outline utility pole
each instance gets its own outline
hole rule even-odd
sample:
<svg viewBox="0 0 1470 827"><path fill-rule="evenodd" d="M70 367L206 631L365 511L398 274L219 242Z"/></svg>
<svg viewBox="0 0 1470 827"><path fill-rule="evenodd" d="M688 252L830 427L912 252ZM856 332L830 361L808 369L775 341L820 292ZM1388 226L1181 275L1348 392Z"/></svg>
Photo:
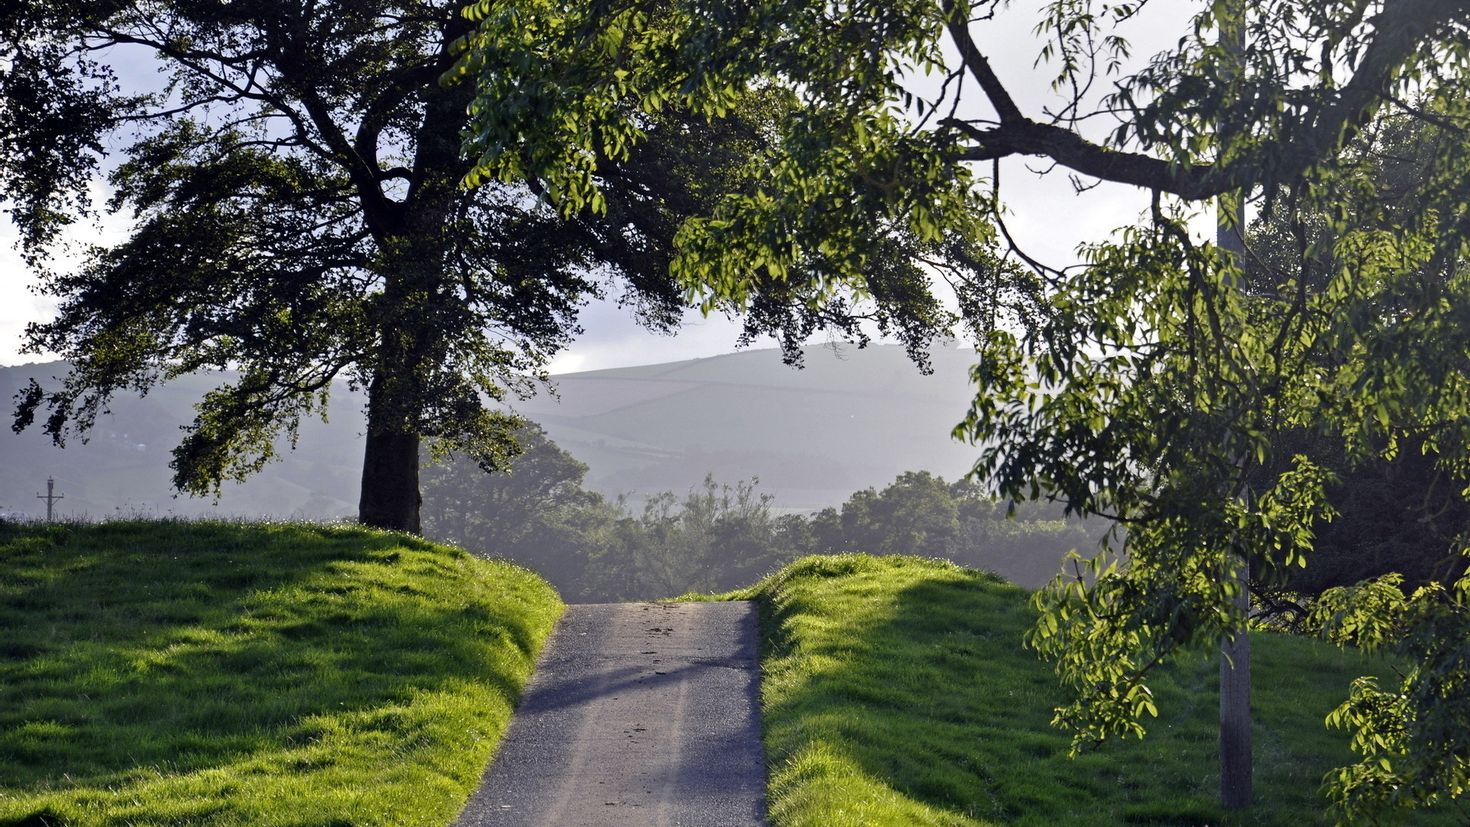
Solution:
<svg viewBox="0 0 1470 827"><path fill-rule="evenodd" d="M1248 559L1244 553L1227 553L1220 576L1235 586L1234 609L1240 619L1238 627L1225 631L1220 642L1220 791L1222 808L1234 810L1250 807L1253 799L1253 773L1250 698L1250 643L1248 635L1249 599L1248 582L1249 578ZM1217 245L1243 272L1245 261L1245 192L1237 192L1232 209L1224 196L1218 202ZM1229 4L1227 13L1235 15L1234 19L1221 22L1220 37L1229 54L1238 61L1233 70L1243 76L1244 70L1246 4L1241 0Z"/></svg>
<svg viewBox="0 0 1470 827"><path fill-rule="evenodd" d="M1249 807L1253 798L1253 780L1250 697L1251 682L1250 669L1248 562L1244 554L1227 552L1221 576L1235 585L1234 606L1241 624L1222 635L1220 647L1220 786L1222 807L1231 810ZM1228 225L1222 204L1216 244L1243 265L1244 198L1236 203L1234 229Z"/></svg>
<svg viewBox="0 0 1470 827"><path fill-rule="evenodd" d="M43 495L38 493L36 498L46 500L47 510L47 514L46 518L48 523L53 521L54 517L54 503L56 500L63 499L65 495L56 494L54 490L55 483L54 478L48 477L47 484L47 493Z"/></svg>

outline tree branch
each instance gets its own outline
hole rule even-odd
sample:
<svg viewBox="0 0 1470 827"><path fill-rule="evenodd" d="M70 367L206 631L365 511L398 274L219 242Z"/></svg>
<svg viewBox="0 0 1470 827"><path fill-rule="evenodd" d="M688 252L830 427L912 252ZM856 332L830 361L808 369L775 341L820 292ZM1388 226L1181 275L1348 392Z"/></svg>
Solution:
<svg viewBox="0 0 1470 827"><path fill-rule="evenodd" d="M956 6L955 0L943 0L942 5L946 20L946 27L960 53L962 61L979 83L992 105L996 110L1003 124L1027 120L975 44L969 32L969 21Z"/></svg>
<svg viewBox="0 0 1470 827"><path fill-rule="evenodd" d="M948 29L967 67L1001 117L999 126L983 129L967 121L949 118L940 125L962 132L972 143L957 155L962 161L989 161L1013 155L1040 155L1087 176L1170 193L1188 200L1202 200L1264 183L1268 175L1284 178L1303 172L1331 155L1354 138L1385 99L1406 61L1442 27L1463 21L1470 12L1470 0L1388 0L1373 21L1374 35L1349 81L1338 89L1321 89L1328 103L1284 124L1275 139L1225 164L1183 163L1115 149L1088 140L1069 129L1028 119L1022 114L970 37L967 21L955 12L955 0L943 0Z"/></svg>

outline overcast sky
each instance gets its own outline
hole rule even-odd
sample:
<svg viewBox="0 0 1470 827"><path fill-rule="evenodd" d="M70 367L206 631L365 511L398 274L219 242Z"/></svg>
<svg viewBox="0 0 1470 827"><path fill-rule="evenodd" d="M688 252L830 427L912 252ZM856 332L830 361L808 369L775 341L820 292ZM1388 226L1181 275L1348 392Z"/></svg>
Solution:
<svg viewBox="0 0 1470 827"><path fill-rule="evenodd" d="M1133 222L1147 203L1145 194L1133 188L1105 184L1078 196L1063 171L1041 178L1029 170L1043 166L1038 159L1009 159L1002 164L1002 193L1011 211L1007 226L1029 254L1053 266L1072 264L1078 243L1103 239L1111 230ZM553 372L569 372L709 356L734 350L739 331L738 324L720 317L704 319L692 311L684 328L675 336L655 335L642 329L611 302L588 305L583 316L584 334L552 364ZM1047 68L1032 69L1040 45L1031 32L1040 3L1017 0L999 22L975 27L976 38L1027 115L1040 118L1042 106L1058 100L1049 88L1050 73ZM0 216L0 364L11 365L54 358L54 354L20 354L21 334L27 323L52 317L54 303L31 292L34 282L13 246L18 235L7 219ZM1144 58L1177 39L1194 3L1153 4L1151 17L1136 22L1125 33L1134 41L1136 58ZM79 227L73 235L91 241L113 242L126 236L127 221L113 216L98 226ZM127 71L127 79L153 80L152 69L139 66Z"/></svg>

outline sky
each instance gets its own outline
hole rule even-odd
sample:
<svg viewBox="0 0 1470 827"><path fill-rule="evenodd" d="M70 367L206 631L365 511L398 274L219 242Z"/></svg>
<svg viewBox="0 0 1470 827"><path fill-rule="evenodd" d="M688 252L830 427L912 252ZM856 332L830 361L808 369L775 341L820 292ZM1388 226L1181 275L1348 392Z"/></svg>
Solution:
<svg viewBox="0 0 1470 827"><path fill-rule="evenodd" d="M1106 184L1078 195L1063 170L1041 177L1033 171L1043 165L1039 159L1012 159L1002 162L1002 194L1011 212L1006 223L1019 244L1032 256L1055 267L1074 263L1076 247L1082 242L1103 240L1110 231L1132 222L1147 205L1146 194L1135 188ZM586 331L550 365L554 374L711 356L735 350L740 330L738 323L719 316L704 318L691 310L677 335L658 335L642 329L614 302L594 302L584 309L582 325ZM977 40L1025 113L1040 118L1042 107L1060 100L1049 88L1050 74L1046 67L1032 68L1041 44L1031 33L1041 3L1017 0L999 20L975 27ZM53 299L34 294L35 282L15 248L17 233L6 217L0 216L0 366L55 359L55 354L21 353L22 335L26 324L51 318L56 311ZM1176 39L1192 4L1173 3L1134 24L1126 33L1133 40L1135 60L1145 58ZM99 224L75 227L69 241L112 243L125 238L129 223L124 216L106 216ZM122 73L125 80L156 84L157 76L149 66L132 59ZM103 198L107 187L99 181L93 190ZM70 260L63 251L57 258L63 264ZM774 346L768 340L754 346Z"/></svg>

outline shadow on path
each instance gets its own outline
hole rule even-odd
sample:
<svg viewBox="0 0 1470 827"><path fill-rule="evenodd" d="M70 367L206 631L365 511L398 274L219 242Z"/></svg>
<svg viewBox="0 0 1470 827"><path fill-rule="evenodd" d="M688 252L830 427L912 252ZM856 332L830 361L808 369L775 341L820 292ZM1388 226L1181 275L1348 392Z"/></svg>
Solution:
<svg viewBox="0 0 1470 827"><path fill-rule="evenodd" d="M496 759L458 821L460 827L542 825L763 825L764 774L759 725L756 611L750 603L570 605L544 651Z"/></svg>

